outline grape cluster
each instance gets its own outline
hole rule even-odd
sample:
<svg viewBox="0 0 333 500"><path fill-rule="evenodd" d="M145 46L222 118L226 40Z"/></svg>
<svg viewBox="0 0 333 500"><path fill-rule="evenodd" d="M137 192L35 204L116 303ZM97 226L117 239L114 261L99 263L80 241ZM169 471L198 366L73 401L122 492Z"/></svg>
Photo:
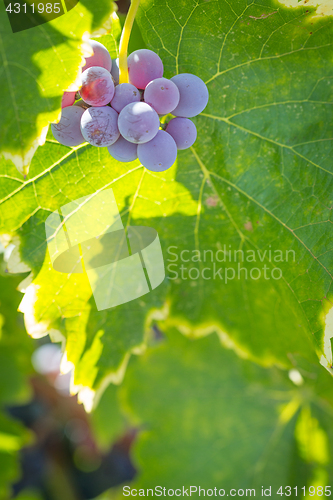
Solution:
<svg viewBox="0 0 333 500"><path fill-rule="evenodd" d="M121 162L129 162L138 158L147 169L154 171L164 171L172 166L177 156L177 150L187 149L196 141L197 133L194 123L189 119L201 113L206 106L209 98L207 87L199 77L187 73L179 74L169 79L163 77L163 64L159 56L151 50L141 49L130 54L128 58L129 83L119 83L119 73L118 60L112 60L108 51L102 44L96 41L90 41L93 52L82 69L82 84L78 95L74 92L65 92L62 101L62 112L60 122L51 125L54 137L61 144L72 147L87 142L94 146L107 148L112 157ZM82 98L75 102L77 96ZM170 114L175 116L168 120Z"/></svg>

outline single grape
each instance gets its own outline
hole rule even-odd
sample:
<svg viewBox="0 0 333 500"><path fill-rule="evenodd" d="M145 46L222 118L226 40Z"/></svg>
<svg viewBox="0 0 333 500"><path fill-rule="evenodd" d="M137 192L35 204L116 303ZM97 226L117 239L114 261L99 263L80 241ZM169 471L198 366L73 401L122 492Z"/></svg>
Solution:
<svg viewBox="0 0 333 500"><path fill-rule="evenodd" d="M130 142L137 144L141 144L150 141L157 134L160 124L158 114L147 104L143 102L137 102L126 105L119 114L118 123L119 131L124 138Z"/></svg>
<svg viewBox="0 0 333 500"><path fill-rule="evenodd" d="M186 149L193 145L195 141L197 136L197 132L196 127L192 121L187 118L177 117L170 120L166 128L166 132L172 136L176 143L177 149L181 150Z"/></svg>
<svg viewBox="0 0 333 500"><path fill-rule="evenodd" d="M81 107L73 106L69 106L62 109L61 118L59 122L51 124L51 129L54 137L59 143L63 145L72 147L77 146L85 142L85 140L81 132L80 127L80 122L84 111Z"/></svg>
<svg viewBox="0 0 333 500"><path fill-rule="evenodd" d="M180 93L180 99L178 105L172 112L173 115L183 117L193 117L201 113L207 105L209 97L208 90L204 82L200 78L192 74L185 73L174 76L170 79L177 85Z"/></svg>
<svg viewBox="0 0 333 500"><path fill-rule="evenodd" d="M95 146L100 147L106 147L116 142L120 134L117 123L118 119L118 115L115 110L108 106L102 107L91 107L85 110L81 119L81 132L86 141Z"/></svg>
<svg viewBox="0 0 333 500"><path fill-rule="evenodd" d="M74 105L75 99L76 92L64 92L62 99L61 106L61 108L63 108Z"/></svg>
<svg viewBox="0 0 333 500"><path fill-rule="evenodd" d="M112 62L111 75L113 79L114 83L115 86L119 84L119 58L115 59L112 59Z"/></svg>
<svg viewBox="0 0 333 500"><path fill-rule="evenodd" d="M129 82L139 89L144 89L150 81L163 76L163 65L162 61L158 55L152 51L147 49L139 49L130 54L127 59L128 63Z"/></svg>
<svg viewBox="0 0 333 500"><path fill-rule="evenodd" d="M93 55L86 58L86 63L84 67L83 65L82 72L91 67L101 67L105 68L109 73L112 68L112 62L111 57L108 51L104 45L97 41L93 40L89 40L89 44L93 51Z"/></svg>
<svg viewBox="0 0 333 500"><path fill-rule="evenodd" d="M134 102L139 102L141 97L138 89L129 83L122 83L115 87L115 92L112 100L110 104L118 113L128 104Z"/></svg>
<svg viewBox="0 0 333 500"><path fill-rule="evenodd" d="M177 157L177 147L173 138L166 131L159 130L154 138L150 141L143 144L139 144L137 150L138 157L141 163L149 170L159 172L166 170L173 165Z"/></svg>
<svg viewBox="0 0 333 500"><path fill-rule="evenodd" d="M180 96L178 88L172 81L165 78L158 78L151 81L146 87L144 91L144 101L152 107L159 114L163 115L172 112L179 102Z"/></svg>
<svg viewBox="0 0 333 500"><path fill-rule="evenodd" d="M137 157L137 145L133 143L126 140L121 135L115 143L108 147L108 151L113 158L121 162L129 162L134 161Z"/></svg>
<svg viewBox="0 0 333 500"><path fill-rule="evenodd" d="M114 84L112 80L111 75L105 68L99 67L90 67L82 75L82 85L79 92L83 100L88 104L95 107L100 106L104 106L110 102L114 94Z"/></svg>

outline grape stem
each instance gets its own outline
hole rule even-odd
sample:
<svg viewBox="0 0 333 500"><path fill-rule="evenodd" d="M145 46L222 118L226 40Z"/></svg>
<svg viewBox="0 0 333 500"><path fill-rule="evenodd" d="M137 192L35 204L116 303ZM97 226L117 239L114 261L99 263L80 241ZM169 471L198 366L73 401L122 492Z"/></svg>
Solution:
<svg viewBox="0 0 333 500"><path fill-rule="evenodd" d="M119 50L119 83L128 83L129 79L128 76L127 53L129 40L134 20L139 6L140 0L132 0L131 4L126 17L121 36Z"/></svg>

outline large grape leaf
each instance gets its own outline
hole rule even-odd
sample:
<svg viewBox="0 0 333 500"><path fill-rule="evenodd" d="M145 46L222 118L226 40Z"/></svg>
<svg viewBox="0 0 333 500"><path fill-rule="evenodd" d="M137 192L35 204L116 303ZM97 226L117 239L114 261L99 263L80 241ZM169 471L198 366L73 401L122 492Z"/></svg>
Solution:
<svg viewBox="0 0 333 500"><path fill-rule="evenodd" d="M82 39L107 22L115 4L107 0L96 2L82 0L70 11L58 18L36 27L13 33L6 12L4 2L0 2L0 59L1 63L0 82L1 92L0 153L13 161L21 173L27 173L31 159L39 144L44 143L49 123L57 120L60 113L61 98L64 91L70 88L76 91L79 87L80 68L84 63L83 55L89 55L89 49Z"/></svg>
<svg viewBox="0 0 333 500"><path fill-rule="evenodd" d="M289 351L282 333L289 331L295 342L306 343L295 332L300 329L307 330L321 349L325 311L330 307L330 289L332 281L331 220L332 199L330 190L332 174L329 158L332 144L331 82L332 70L332 17L315 17L315 10L301 6L297 9L286 9L270 2L225 2L161 3L157 9L147 0L139 14L139 22L148 44L158 50L163 59L167 75L188 71L198 74L206 81L210 94L209 104L197 121L199 137L190 154L186 152L178 155L179 173L177 178L193 188L193 177L202 177L196 185L199 201L198 214L191 238L184 248L220 248L224 242L232 248L267 250L265 262L271 269L276 266L282 269L284 278L276 282L252 279L215 287L205 280L200 283L201 293L194 287L187 287L192 300L181 301L182 287L176 287L172 296L171 316L180 322L210 323L210 316L236 341L269 358L263 338L277 339L273 349L275 356ZM271 249L276 258L281 250L285 262L269 262ZM290 249L296 253L291 263L285 252ZM226 312L216 317L216 304ZM201 43L193 43L194 31ZM218 227L221 210L223 214L223 224ZM220 206L217 213L209 207ZM191 307L195 299L197 307Z"/></svg>
<svg viewBox="0 0 333 500"><path fill-rule="evenodd" d="M50 332L54 339L67 338L66 359L76 366L74 383L91 406L95 391L104 387L107 381L121 381L130 352L142 352L147 330L153 318L164 318L165 326L176 324L183 334L198 337L216 331L223 342L232 347L242 356L249 357L266 366L274 363L290 368L300 355L312 361L324 353L325 315L330 308L332 275L331 244L332 168L329 161L332 128L330 79L333 74L331 17L313 18L311 9L278 7L271 0L250 2L238 1L230 5L222 0L189 2L143 0L137 20L147 46L157 51L163 59L166 76L187 71L197 74L207 82L210 98L207 108L195 121L199 136L193 148L179 152L176 166L158 175L148 172L138 163L120 164L112 160L105 150L84 145L71 150L55 143L51 138L35 154L27 180L19 180L9 162L2 161L1 206L1 231L21 234L20 256L33 270L33 283L28 286L21 306L29 333L36 337ZM112 187L124 224L152 226L158 231L167 269L167 280L151 294L111 310L97 312L86 277L82 275L64 275L53 270L46 249L44 222L49 214L70 201ZM229 251L242 250L248 259L243 262L230 261Z"/></svg>
<svg viewBox="0 0 333 500"><path fill-rule="evenodd" d="M153 293L109 311L97 311L86 274L64 274L53 270L47 254L44 222L49 213L67 202L89 192L93 195L105 187L113 189L123 221L129 223L128 215L140 196L138 187L143 188L148 198L153 196L166 198L163 209L166 216L175 213L195 214L196 206L189 191L179 183L171 182L166 196L164 179L147 173L137 161L129 168L118 162L112 162L109 153L103 149L96 154L96 150L88 146L82 146L73 151L48 141L45 146L39 148L32 162L29 177L31 181L21 181L14 197L10 195L4 203L8 205L3 211L3 229L8 224L18 229L22 241L21 256L37 276L27 289L19 309L25 313L25 322L28 331L35 339L50 332L52 338L59 341L63 336L67 338L66 351L66 360L75 365L75 386L98 387L107 374L115 382L121 380L130 352L141 352L144 341L147 317L157 316L153 311L162 309L164 304L161 298L165 293L165 284ZM8 204L14 202L17 195L22 201L21 210L10 209ZM148 217L156 210L154 206L140 213L142 217ZM48 196L56 185L63 185L57 196ZM43 169L46 162L51 163L50 175ZM64 173L71 180L63 184ZM15 174L7 172L8 178ZM185 204L182 208L179 199Z"/></svg>
<svg viewBox="0 0 333 500"><path fill-rule="evenodd" d="M298 487L298 497L292 489L291 497L298 498L302 496L302 487L332 485L332 396L330 375L316 366L307 365L302 377L299 372L290 375L299 385L292 383L285 372L274 369L264 369L246 360L241 360L230 350L220 348L215 334L193 342L172 331L163 343L150 349L141 357L133 358L119 392L119 401L138 432L132 453L138 475L130 487L139 490L158 487L174 490L180 488L182 497L193 488L191 497L199 498L199 486L207 491L205 496L219 496L219 489L225 489L225 496L243 496L242 492L236 493L230 489L255 489L251 496L262 496L261 488L271 488L271 498L279 498L277 491L282 485L282 491L288 494L288 487ZM217 495L208 491L217 487Z"/></svg>

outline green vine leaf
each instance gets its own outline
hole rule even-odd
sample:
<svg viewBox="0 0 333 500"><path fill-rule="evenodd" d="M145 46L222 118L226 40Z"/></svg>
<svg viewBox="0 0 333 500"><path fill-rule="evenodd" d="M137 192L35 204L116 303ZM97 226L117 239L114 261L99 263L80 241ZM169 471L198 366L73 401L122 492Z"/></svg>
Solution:
<svg viewBox="0 0 333 500"><path fill-rule="evenodd" d="M132 223L155 226L150 217L161 215L160 199L164 198L163 211L166 220L173 214L195 215L197 206L189 190L174 180L174 170L167 173L162 179L146 171L137 161L127 165L113 161L106 149L96 150L86 145L71 150L48 139L44 147L39 148L32 162L28 178L24 182L15 177L15 171L8 161L3 188L7 186L11 189L6 196L4 190L3 231L10 227L17 229L21 240L20 257L32 270L33 282L28 281L20 287L26 292L19 309L25 314L25 322L28 333L36 339L49 333L54 342L66 340L66 354L63 366L64 371L75 365L74 391L82 391L81 397L85 402L87 408L91 408L95 390L105 388L107 380L119 383L123 377L130 353L140 353L144 347L146 334L152 319L163 317L166 283L158 288L155 293L144 296L137 300L107 311L97 312L88 278L85 274L66 274L55 271L52 267L47 250L44 222L51 212L84 193L89 193L93 196L106 187L113 189L124 225L129 224L129 215L135 219ZM149 199L156 197L156 203L148 207L139 189ZM9 206L20 199L21 208L18 212ZM60 186L56 196L48 196L55 186ZM43 168L47 162L51 165L47 171ZM64 182L64 174L73 180ZM93 394L84 388L94 388Z"/></svg>
<svg viewBox="0 0 333 500"><path fill-rule="evenodd" d="M331 376L319 367L307 365L307 371L302 371L304 378L298 373L298 385L294 385L283 372L276 369L264 369L248 361L239 359L232 351L220 348L218 340L214 335L192 342L172 330L163 342L149 350L141 357L133 358L118 396L121 405L132 424L139 431L131 454L139 473L130 487L137 489L154 489L158 485L173 490L194 487L191 497L199 498L199 486L204 489L224 488L226 497L231 489L255 489L251 496L261 496L261 488L271 488L272 498L277 497L278 488L288 486L301 488L315 484L330 485L332 480L332 458L330 452L333 437L331 423L332 407Z"/></svg>
<svg viewBox="0 0 333 500"><path fill-rule="evenodd" d="M4 157L13 161L20 172L26 174L33 156L38 146L44 143L49 123L56 121L60 113L63 91L71 89L76 91L79 87L80 68L84 63L84 55L90 55L83 38L107 22L114 8L114 3L104 0L94 3L83 0L63 16L40 26L13 34L3 1L0 5L0 23L1 27L0 44L0 58L2 70L0 74L1 100L0 142L1 146L0 152Z"/></svg>

